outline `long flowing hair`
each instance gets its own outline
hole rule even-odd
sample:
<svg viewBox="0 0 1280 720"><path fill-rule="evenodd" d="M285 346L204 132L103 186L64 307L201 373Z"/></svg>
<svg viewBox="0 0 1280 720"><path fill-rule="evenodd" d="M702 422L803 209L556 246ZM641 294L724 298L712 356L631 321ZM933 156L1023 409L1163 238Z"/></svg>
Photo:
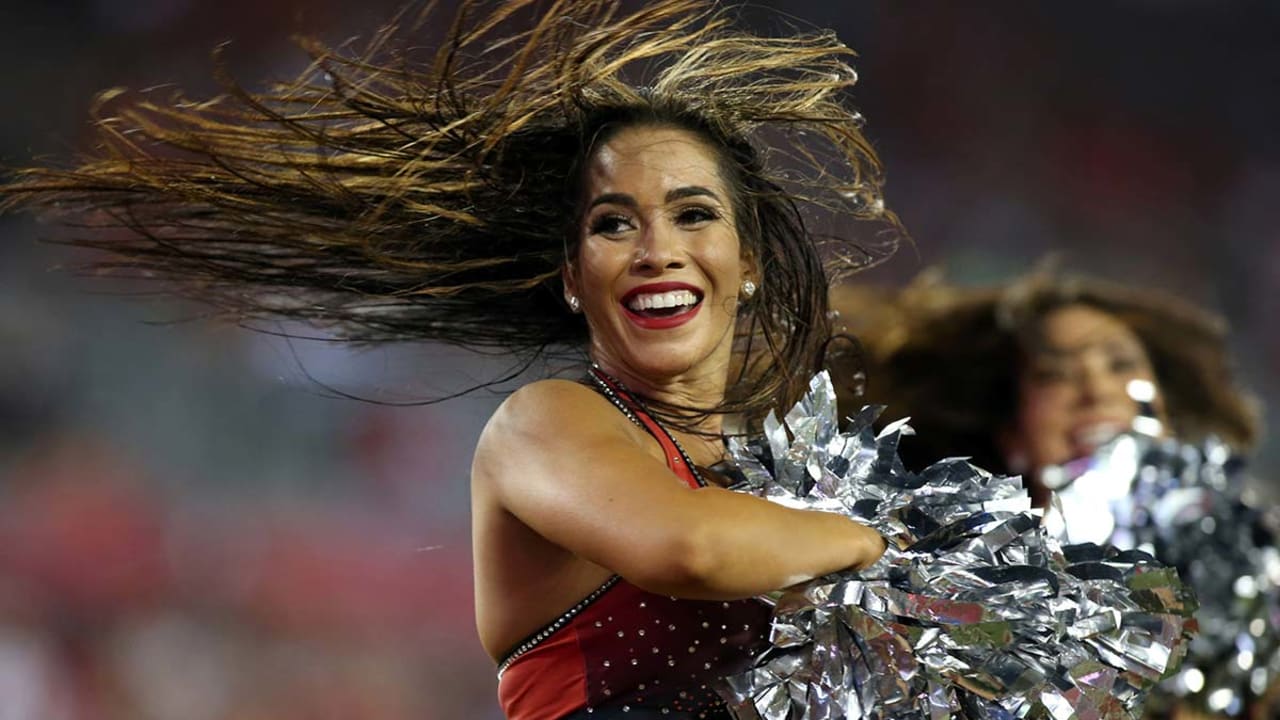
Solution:
<svg viewBox="0 0 1280 720"><path fill-rule="evenodd" d="M493 3L464 0L445 30L436 3L405 11L357 52L301 40L314 62L297 78L252 92L219 70L224 94L204 101L176 94L102 99L95 149L69 167L23 169L3 187L6 205L62 216L78 229L63 241L106 251L96 269L155 279L246 326L277 317L307 323L354 342L436 341L530 359L580 354L588 333L585 322L565 306L560 274L577 233L581 168L604 132L627 123L669 123L695 132L716 150L737 204L741 239L761 268L761 289L740 311L737 375L719 411L753 416L798 397L830 333L826 292L832 280L891 253L903 233L895 216L884 207L880 161L861 132L862 118L848 105L852 52L826 31L766 39L735 28L730 12L700 0L661 0L626 14L617 0L509 0ZM847 233L869 227L856 241Z"/></svg>
<svg viewBox="0 0 1280 720"><path fill-rule="evenodd" d="M1237 384L1228 348L1227 326L1221 318L1168 293L1052 271L1036 271L1001 286L965 287L946 283L937 272L928 272L902 290L849 286L836 288L833 301L849 330L856 332L864 347L867 378L865 398L841 397L850 412L865 401L887 405L886 419L908 417L920 436L904 446L904 456L919 466L948 456L967 455L978 465L999 472L1010 472L996 438L1016 421L1019 375L1026 358L1040 347L1042 319L1064 306L1082 305L1102 311L1122 322L1139 338L1151 361L1173 431L1191 442L1212 434L1244 450L1258 438L1260 419L1257 401Z"/></svg>

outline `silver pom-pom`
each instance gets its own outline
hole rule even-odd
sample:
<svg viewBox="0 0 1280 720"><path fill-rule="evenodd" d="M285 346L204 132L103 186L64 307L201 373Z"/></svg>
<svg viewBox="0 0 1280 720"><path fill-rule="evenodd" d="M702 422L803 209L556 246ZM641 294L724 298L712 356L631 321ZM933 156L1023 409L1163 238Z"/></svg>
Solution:
<svg viewBox="0 0 1280 720"><path fill-rule="evenodd" d="M1213 713L1242 716L1276 685L1280 669L1280 556L1275 529L1265 515L1247 501L1245 462L1228 447L1214 438L1198 445L1132 432L1118 436L1098 449L1092 456L1045 472L1045 480L1056 492L1045 525L1065 542L1090 541L1140 549L1175 567L1184 581L1198 592L1201 608L1196 614L1200 632L1191 644L1180 672L1156 689L1149 706L1163 708L1185 703Z"/></svg>
<svg viewBox="0 0 1280 720"><path fill-rule="evenodd" d="M776 601L770 648L745 672L727 679L723 694L738 718L765 720L912 719L1135 718L1146 692L1176 667L1186 647L1195 600L1174 572L1142 553L1092 545L1062 546L1045 532L1018 478L994 476L960 459L943 460L918 473L906 471L897 455L898 440L911 430L899 421L876 434L871 427L880 410L866 407L843 433L838 428L834 390L825 373L813 378L808 395L780 421L770 416L762 440L729 442L739 481L733 487L789 506L839 512L872 526L891 540L888 552L870 569L832 574L782 594Z"/></svg>

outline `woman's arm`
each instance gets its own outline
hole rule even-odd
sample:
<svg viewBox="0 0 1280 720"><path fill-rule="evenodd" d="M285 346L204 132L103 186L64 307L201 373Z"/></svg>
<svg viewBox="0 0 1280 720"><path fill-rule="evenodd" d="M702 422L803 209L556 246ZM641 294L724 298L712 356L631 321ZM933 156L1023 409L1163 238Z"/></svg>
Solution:
<svg viewBox="0 0 1280 720"><path fill-rule="evenodd" d="M536 383L518 391L501 406L481 435L472 476L489 485L504 508L540 535L580 557L614 571L642 589L680 597L708 599L736 599L782 588L837 570L869 565L883 553L884 542L878 533L840 515L785 508L762 499L713 487L690 489L671 472L622 415L594 391L579 384L555 380Z"/></svg>

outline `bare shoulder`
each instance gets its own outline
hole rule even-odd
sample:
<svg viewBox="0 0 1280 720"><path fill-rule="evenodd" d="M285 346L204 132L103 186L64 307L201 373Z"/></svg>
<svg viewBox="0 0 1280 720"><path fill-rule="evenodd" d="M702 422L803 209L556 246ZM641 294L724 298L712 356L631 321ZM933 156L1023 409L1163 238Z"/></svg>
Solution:
<svg viewBox="0 0 1280 720"><path fill-rule="evenodd" d="M544 379L525 385L515 392L500 406L499 413L526 413L531 412L580 410L582 405L593 406L605 406L604 397L589 386L579 382L561 379Z"/></svg>
<svg viewBox="0 0 1280 720"><path fill-rule="evenodd" d="M617 413L605 399L592 389L580 383L557 379L548 379L534 382L519 389L504 401L495 412L486 427L485 434L490 434L491 429L509 432L526 432L543 433L567 425L595 426L604 416Z"/></svg>
<svg viewBox="0 0 1280 720"><path fill-rule="evenodd" d="M528 462L548 453L575 454L597 443L636 443L635 431L630 422L599 393L580 383L556 379L536 381L521 388L504 401L489 420L480 438L476 452L476 472L518 457ZM518 448L519 452L511 453L512 448Z"/></svg>

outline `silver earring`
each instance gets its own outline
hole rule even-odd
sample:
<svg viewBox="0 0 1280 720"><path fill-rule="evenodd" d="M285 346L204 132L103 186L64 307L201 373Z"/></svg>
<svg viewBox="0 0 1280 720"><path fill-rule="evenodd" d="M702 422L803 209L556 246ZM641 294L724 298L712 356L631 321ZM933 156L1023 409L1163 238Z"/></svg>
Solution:
<svg viewBox="0 0 1280 720"><path fill-rule="evenodd" d="M753 296L757 289L757 285L751 280L747 280L743 282L741 290L743 294L747 299Z"/></svg>
<svg viewBox="0 0 1280 720"><path fill-rule="evenodd" d="M569 295L567 298L567 302L570 308L573 313L579 313L581 309L581 305L580 301L576 295Z"/></svg>

